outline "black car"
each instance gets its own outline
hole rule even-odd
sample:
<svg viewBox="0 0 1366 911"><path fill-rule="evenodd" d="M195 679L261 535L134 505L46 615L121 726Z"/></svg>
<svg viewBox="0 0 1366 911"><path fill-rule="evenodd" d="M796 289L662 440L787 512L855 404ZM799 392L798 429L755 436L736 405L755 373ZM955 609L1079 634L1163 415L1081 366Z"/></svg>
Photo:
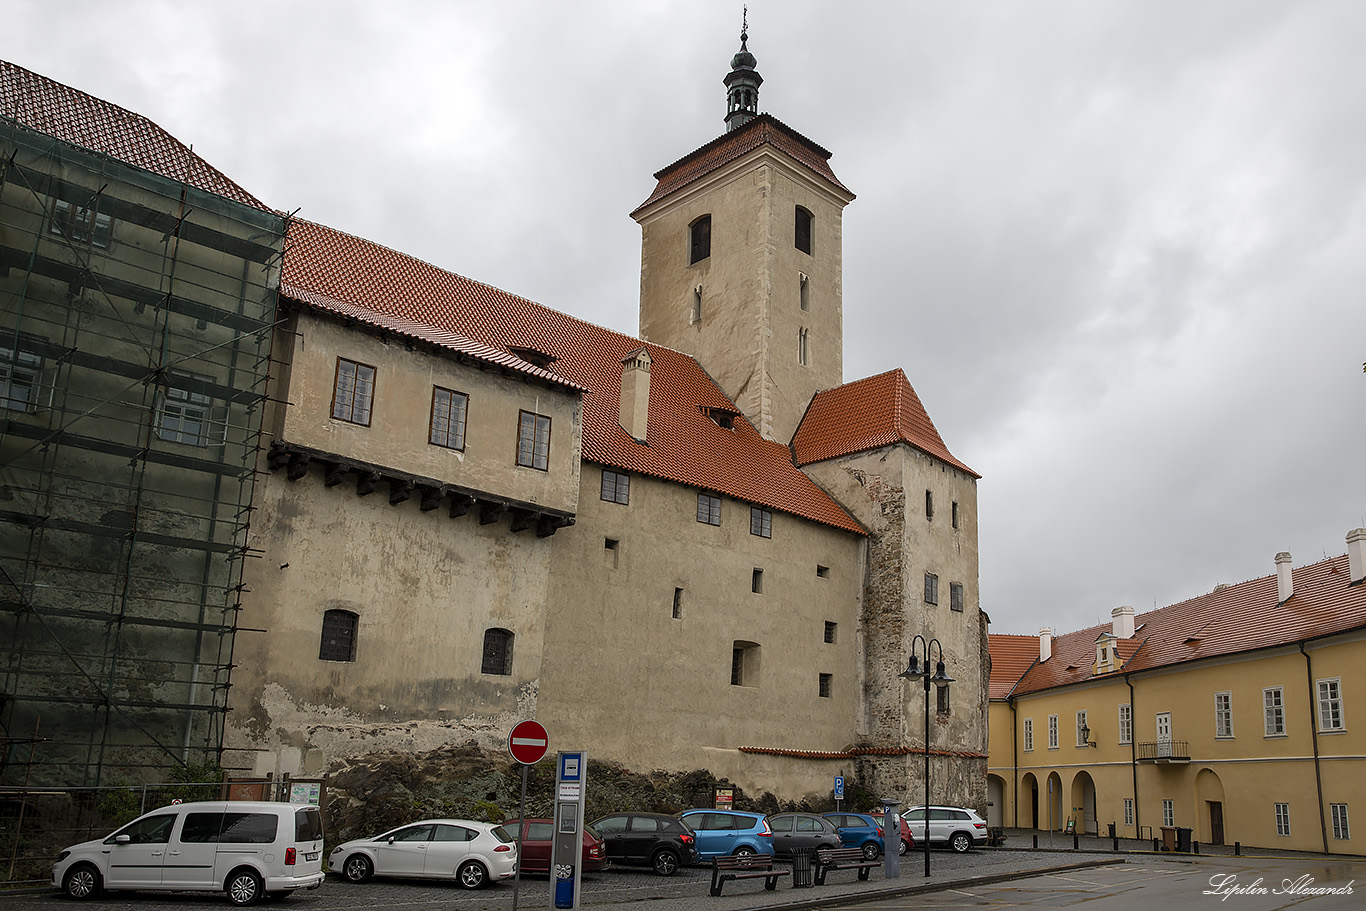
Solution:
<svg viewBox="0 0 1366 911"><path fill-rule="evenodd" d="M841 841L838 829L832 822L816 814L804 813L782 813L769 816L768 821L773 833L773 843L776 857L790 857L794 849L832 849L840 847Z"/></svg>
<svg viewBox="0 0 1366 911"><path fill-rule="evenodd" d="M621 813L602 817L592 822L591 826L605 841L607 858L611 863L634 864L649 864L658 875L667 876L676 872L680 866L694 863L696 859L694 832L684 821L675 816L651 813Z"/></svg>

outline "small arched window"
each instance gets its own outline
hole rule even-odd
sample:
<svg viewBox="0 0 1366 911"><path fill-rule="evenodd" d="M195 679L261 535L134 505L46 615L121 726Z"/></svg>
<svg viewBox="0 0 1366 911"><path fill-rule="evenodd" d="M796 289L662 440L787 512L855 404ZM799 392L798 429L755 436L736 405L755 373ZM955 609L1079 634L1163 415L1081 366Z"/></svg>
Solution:
<svg viewBox="0 0 1366 911"><path fill-rule="evenodd" d="M795 210L795 248L809 255L812 251L812 239L813 217L812 212L798 205Z"/></svg>
<svg viewBox="0 0 1366 911"><path fill-rule="evenodd" d="M358 615L350 610L332 609L324 612L321 637L319 660L354 662L356 658L358 623Z"/></svg>
<svg viewBox="0 0 1366 911"><path fill-rule="evenodd" d="M485 631L481 672L485 674L507 676L511 674L514 634L509 630L498 628L491 628Z"/></svg>
<svg viewBox="0 0 1366 911"><path fill-rule="evenodd" d="M711 224L711 215L706 215L697 219L690 225L689 234L689 265L694 264L710 256Z"/></svg>
<svg viewBox="0 0 1366 911"><path fill-rule="evenodd" d="M798 350L798 354L799 364L804 366L808 364L809 357L808 340L808 330L804 328L799 329Z"/></svg>

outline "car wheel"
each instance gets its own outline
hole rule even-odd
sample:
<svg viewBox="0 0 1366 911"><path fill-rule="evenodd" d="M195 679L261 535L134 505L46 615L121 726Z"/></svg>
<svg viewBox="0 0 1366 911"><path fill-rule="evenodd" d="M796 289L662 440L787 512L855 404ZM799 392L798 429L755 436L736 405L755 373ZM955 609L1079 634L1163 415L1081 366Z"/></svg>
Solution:
<svg viewBox="0 0 1366 911"><path fill-rule="evenodd" d="M233 904L239 906L248 906L257 903L262 896L263 889L261 878L251 869L240 869L230 874L226 882L225 887L229 901Z"/></svg>
<svg viewBox="0 0 1366 911"><path fill-rule="evenodd" d="M352 883L363 883L373 875L373 865L369 858L361 854L353 854L346 859L342 867L343 876Z"/></svg>
<svg viewBox="0 0 1366 911"><path fill-rule="evenodd" d="M755 855L756 853L753 849L747 846L741 846L736 848L733 854L734 857L749 857Z"/></svg>
<svg viewBox="0 0 1366 911"><path fill-rule="evenodd" d="M75 864L65 875L62 884L63 892L69 899L82 900L93 898L100 893L102 886L100 874L93 865L86 863Z"/></svg>
<svg viewBox="0 0 1366 911"><path fill-rule="evenodd" d="M655 873L661 876L671 876L679 869L679 859L672 851L662 850L652 856L652 866Z"/></svg>
<svg viewBox="0 0 1366 911"><path fill-rule="evenodd" d="M899 840L899 850L898 852L900 856L905 856L908 852L909 849L907 843L903 840Z"/></svg>
<svg viewBox="0 0 1366 911"><path fill-rule="evenodd" d="M966 853L972 846L972 839L967 833L959 832L951 836L950 843L953 851L957 853Z"/></svg>
<svg viewBox="0 0 1366 911"><path fill-rule="evenodd" d="M866 842L863 847L863 855L865 860L872 861L877 860L881 853L881 851L876 843L872 842Z"/></svg>
<svg viewBox="0 0 1366 911"><path fill-rule="evenodd" d="M480 888L487 883L488 874L482 864L474 861L470 861L461 865L457 871L457 881L461 887L472 890Z"/></svg>

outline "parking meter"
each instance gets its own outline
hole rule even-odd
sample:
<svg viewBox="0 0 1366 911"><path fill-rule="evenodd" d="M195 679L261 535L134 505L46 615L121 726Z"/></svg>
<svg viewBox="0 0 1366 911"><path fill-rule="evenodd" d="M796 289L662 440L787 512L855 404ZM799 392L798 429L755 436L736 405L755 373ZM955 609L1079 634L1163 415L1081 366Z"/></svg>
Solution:
<svg viewBox="0 0 1366 911"><path fill-rule="evenodd" d="M887 799L881 801L883 810L884 854L884 874L886 879L899 879L899 857L901 844L900 819L897 809L899 802Z"/></svg>
<svg viewBox="0 0 1366 911"><path fill-rule="evenodd" d="M558 757L550 867L552 911L562 911L579 908L581 882L586 774L586 754L582 752L559 752Z"/></svg>

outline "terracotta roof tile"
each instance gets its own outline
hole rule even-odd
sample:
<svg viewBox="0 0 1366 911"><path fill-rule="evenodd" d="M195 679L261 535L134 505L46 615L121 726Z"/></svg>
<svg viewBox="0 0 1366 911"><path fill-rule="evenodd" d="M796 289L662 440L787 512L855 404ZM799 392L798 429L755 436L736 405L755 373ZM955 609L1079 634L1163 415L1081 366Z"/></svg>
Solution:
<svg viewBox="0 0 1366 911"><path fill-rule="evenodd" d="M583 321L354 236L307 221L292 220L288 233L281 286L283 295L304 304L352 318L369 313L368 323L411 333L426 331L429 340L440 342L440 332L454 335L461 353L489 358L487 347L503 353L518 347L544 352L555 359L542 374L584 388L583 459L604 465L686 484L860 534L860 525L792 463L788 447L763 439L745 419L737 418L729 431L716 425L702 409L738 410L693 358ZM652 363L647 445L638 444L619 426L619 398L623 359L643 346L649 350ZM519 360L527 373L538 369ZM488 346L477 353L469 345Z"/></svg>
<svg viewBox="0 0 1366 911"><path fill-rule="evenodd" d="M0 115L29 129L143 169L256 208L270 209L149 119L8 62L0 61Z"/></svg>
<svg viewBox="0 0 1366 911"><path fill-rule="evenodd" d="M902 370L898 369L816 393L793 438L792 447L798 466L904 442L977 478L981 476L950 453Z"/></svg>
<svg viewBox="0 0 1366 911"><path fill-rule="evenodd" d="M1221 588L1214 592L1135 616L1135 637L1118 641L1123 671L1132 672L1151 670L1187 662L1297 643L1346 631L1366 628L1366 584L1350 585L1346 555L1293 569L1294 595L1279 605L1276 574ZM1022 674L1014 692L1029 693L1093 679L1095 643L1100 634L1110 631L1109 623L1054 637L1050 660L1032 665ZM997 636L991 635L989 647L995 662Z"/></svg>
<svg viewBox="0 0 1366 911"><path fill-rule="evenodd" d="M1008 697L1018 681L1039 657L1039 641L1036 636L1001 634L989 634L990 675L989 684L989 699L1003 699Z"/></svg>
<svg viewBox="0 0 1366 911"><path fill-rule="evenodd" d="M633 216L656 201L766 144L782 151L805 166L812 172L853 199L854 195L835 176L828 163L831 153L768 114L761 114L736 131L729 131L655 174L658 183L650 197L632 212Z"/></svg>

